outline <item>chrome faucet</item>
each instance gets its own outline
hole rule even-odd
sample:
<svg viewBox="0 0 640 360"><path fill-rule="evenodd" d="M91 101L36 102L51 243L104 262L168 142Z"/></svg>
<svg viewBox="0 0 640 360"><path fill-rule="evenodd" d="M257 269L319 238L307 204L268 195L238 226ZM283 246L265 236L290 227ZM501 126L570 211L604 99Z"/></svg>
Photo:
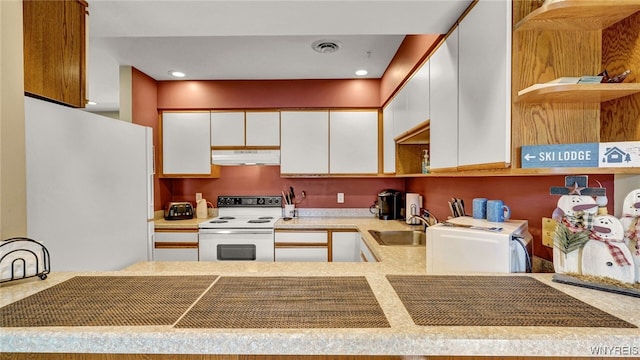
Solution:
<svg viewBox="0 0 640 360"><path fill-rule="evenodd" d="M424 224L424 229L426 230L427 227L431 225L428 221L428 220L423 217L419 215L411 215L409 219L410 220L416 219L420 221Z"/></svg>

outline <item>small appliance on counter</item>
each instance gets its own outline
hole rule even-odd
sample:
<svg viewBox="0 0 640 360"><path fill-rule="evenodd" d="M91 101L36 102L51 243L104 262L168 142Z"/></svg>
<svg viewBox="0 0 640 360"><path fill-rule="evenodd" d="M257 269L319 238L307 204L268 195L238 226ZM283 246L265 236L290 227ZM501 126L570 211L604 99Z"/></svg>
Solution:
<svg viewBox="0 0 640 360"><path fill-rule="evenodd" d="M194 215L194 210L192 204L188 202L170 202L167 206L164 213L164 220L179 220L192 219Z"/></svg>
<svg viewBox="0 0 640 360"><path fill-rule="evenodd" d="M421 224L420 220L415 218L411 218L413 215L420 216L421 212L422 204L423 199L421 195L416 193L407 193L406 196L406 210L405 208L406 223L413 225Z"/></svg>
<svg viewBox="0 0 640 360"><path fill-rule="evenodd" d="M403 195L401 191L390 189L386 189L379 193L377 202L378 214L378 218L381 220L393 220L404 219L404 208Z"/></svg>
<svg viewBox="0 0 640 360"><path fill-rule="evenodd" d="M528 230L528 220L508 220L504 222L491 222L466 216L449 219L445 222L428 227L426 231L426 274L435 275L489 273L507 273L524 272L530 269L531 235Z"/></svg>

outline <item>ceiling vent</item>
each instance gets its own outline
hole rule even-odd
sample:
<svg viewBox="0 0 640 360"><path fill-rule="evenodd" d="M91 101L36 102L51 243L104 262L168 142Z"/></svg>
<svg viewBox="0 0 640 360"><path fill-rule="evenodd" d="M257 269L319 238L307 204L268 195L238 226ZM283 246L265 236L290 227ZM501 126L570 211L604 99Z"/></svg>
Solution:
<svg viewBox="0 0 640 360"><path fill-rule="evenodd" d="M329 40L319 40L317 41L316 41L312 44L312 48L317 52L325 54L333 53L338 51L341 47L341 43L339 41Z"/></svg>

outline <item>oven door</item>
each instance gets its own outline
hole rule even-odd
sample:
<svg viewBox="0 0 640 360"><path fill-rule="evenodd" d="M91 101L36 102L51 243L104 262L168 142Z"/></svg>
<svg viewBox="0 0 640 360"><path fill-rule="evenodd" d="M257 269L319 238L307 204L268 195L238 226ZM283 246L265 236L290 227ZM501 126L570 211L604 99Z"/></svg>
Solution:
<svg viewBox="0 0 640 360"><path fill-rule="evenodd" d="M274 231L271 229L200 229L199 234L199 239L200 261L257 261L274 262Z"/></svg>

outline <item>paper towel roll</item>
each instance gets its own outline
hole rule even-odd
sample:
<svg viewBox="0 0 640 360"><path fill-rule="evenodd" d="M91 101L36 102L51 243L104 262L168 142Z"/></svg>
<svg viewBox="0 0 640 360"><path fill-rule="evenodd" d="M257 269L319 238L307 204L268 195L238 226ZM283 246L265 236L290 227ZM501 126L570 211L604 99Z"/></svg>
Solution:
<svg viewBox="0 0 640 360"><path fill-rule="evenodd" d="M421 205L422 199L422 195L415 193L406 193L406 207L405 211L406 217L406 224L420 224L420 221L416 219L409 219L413 215L420 215L422 204Z"/></svg>

